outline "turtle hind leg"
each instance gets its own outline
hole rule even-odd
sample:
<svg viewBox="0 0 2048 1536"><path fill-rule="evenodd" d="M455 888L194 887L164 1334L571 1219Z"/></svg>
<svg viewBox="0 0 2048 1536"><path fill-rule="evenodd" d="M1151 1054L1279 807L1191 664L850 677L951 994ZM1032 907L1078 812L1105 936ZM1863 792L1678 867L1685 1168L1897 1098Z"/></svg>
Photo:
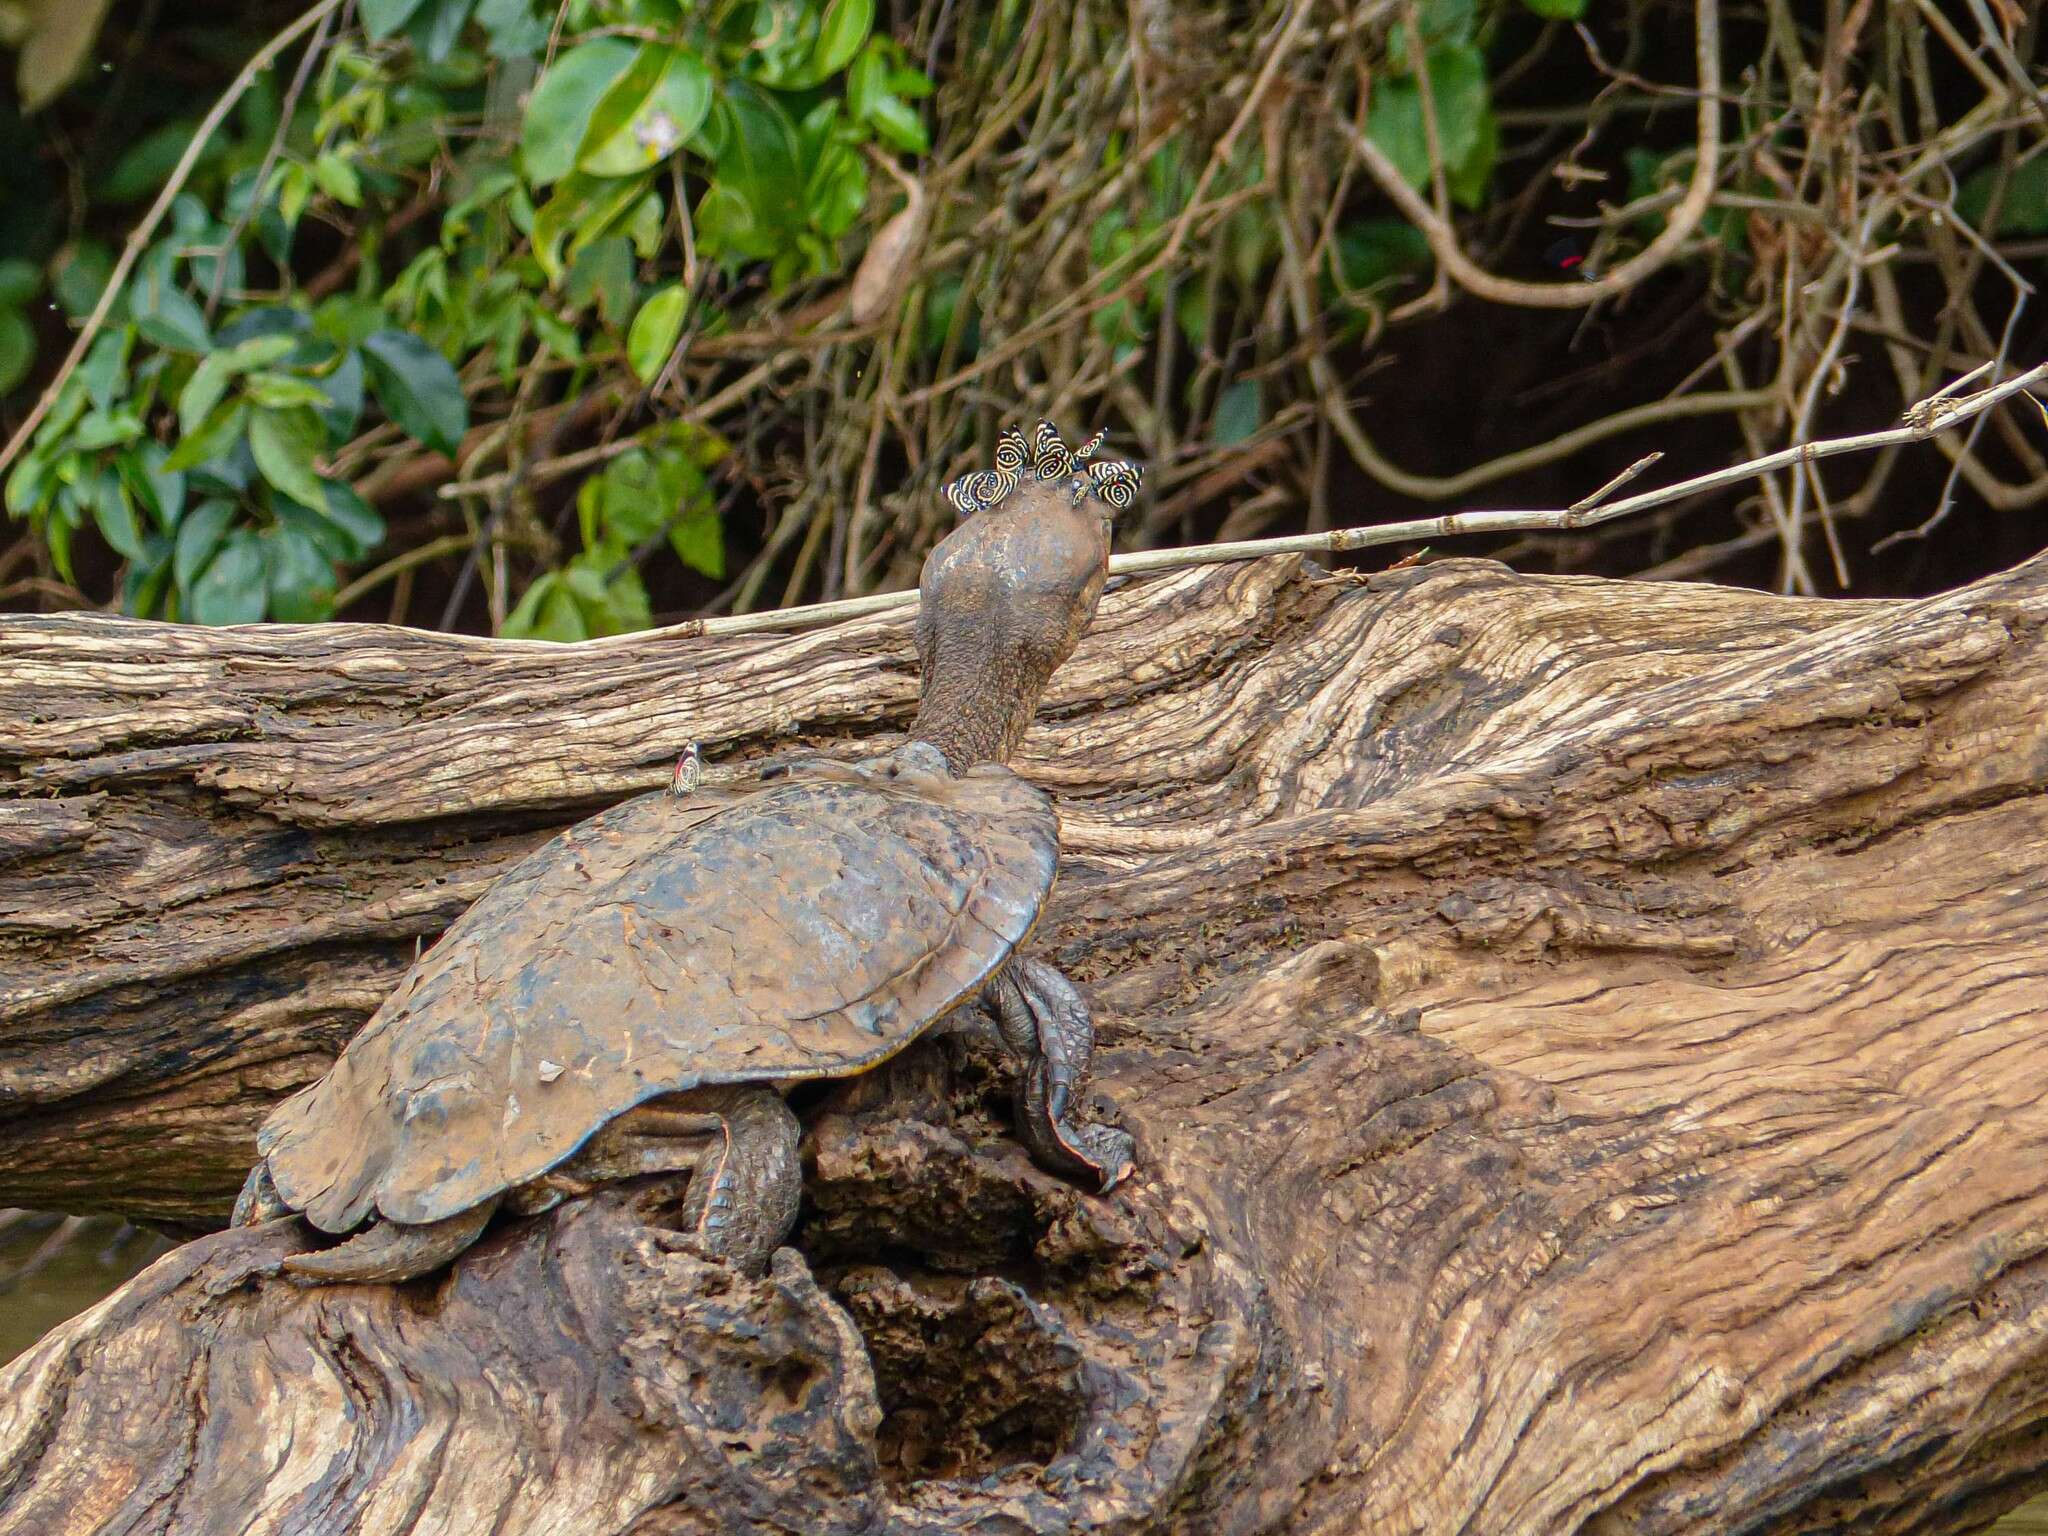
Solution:
<svg viewBox="0 0 2048 1536"><path fill-rule="evenodd" d="M1087 1070L1094 1043L1092 1020L1076 988L1059 970L1043 960L1015 956L990 986L985 1000L1009 1049L1022 1060L1015 1108L1019 1138L1043 1166L1105 1192L1123 1180L1134 1168L1132 1137L1118 1128L1072 1119L1073 1095Z"/></svg>
<svg viewBox="0 0 2048 1536"><path fill-rule="evenodd" d="M251 1170L237 1199L230 1224L237 1227L255 1225L294 1214L277 1189L266 1159L259 1158Z"/></svg>
<svg viewBox="0 0 2048 1536"><path fill-rule="evenodd" d="M441 1221L416 1225L382 1220L334 1247L285 1257L282 1264L289 1277L303 1285L356 1282L393 1284L426 1275L450 1262L475 1242L497 1207L495 1198Z"/></svg>
<svg viewBox="0 0 2048 1536"><path fill-rule="evenodd" d="M699 1089L667 1101L680 1109L707 1111L716 1117L717 1127L695 1162L684 1206L685 1221L699 1251L752 1276L761 1274L794 1225L801 1196L800 1123L777 1091L760 1085Z"/></svg>

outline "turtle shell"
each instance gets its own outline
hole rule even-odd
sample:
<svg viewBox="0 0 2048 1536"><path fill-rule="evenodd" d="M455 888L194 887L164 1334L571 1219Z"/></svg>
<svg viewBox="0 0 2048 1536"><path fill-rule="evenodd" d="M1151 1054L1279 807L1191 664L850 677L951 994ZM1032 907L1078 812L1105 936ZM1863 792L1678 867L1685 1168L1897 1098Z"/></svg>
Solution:
<svg viewBox="0 0 2048 1536"><path fill-rule="evenodd" d="M838 766L747 790L643 795L569 829L506 874L417 962L324 1078L274 1109L258 1139L282 1198L322 1230L348 1232L374 1213L408 1224L441 1220L547 1172L611 1119L649 1098L701 1085L853 1075L886 1059L980 987L1028 933L1055 878L1058 826L1049 798L1005 768L988 764L957 777Z"/></svg>

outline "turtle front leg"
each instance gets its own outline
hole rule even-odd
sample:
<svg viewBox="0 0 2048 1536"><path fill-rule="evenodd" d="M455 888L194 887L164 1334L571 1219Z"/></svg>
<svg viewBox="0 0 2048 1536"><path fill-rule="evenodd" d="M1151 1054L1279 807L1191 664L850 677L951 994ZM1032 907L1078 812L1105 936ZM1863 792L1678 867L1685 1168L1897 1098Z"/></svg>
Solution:
<svg viewBox="0 0 2048 1536"><path fill-rule="evenodd" d="M1105 1192L1123 1180L1133 1169L1133 1141L1129 1134L1115 1127L1071 1119L1074 1094L1086 1073L1094 1043L1092 1020L1076 988L1059 970L1043 960L1016 955L991 984L983 998L1010 1050L1021 1060L1016 1105L1018 1135L1030 1152L1045 1167Z"/></svg>
<svg viewBox="0 0 2048 1536"><path fill-rule="evenodd" d="M626 1112L602 1128L579 1152L548 1174L512 1192L511 1207L522 1214L537 1214L604 1184L654 1175L688 1173L683 1205L685 1225L695 1251L751 1274L762 1273L794 1224L800 1198L799 1123L777 1092L763 1086L703 1087L660 1097Z"/></svg>
<svg viewBox="0 0 2048 1536"><path fill-rule="evenodd" d="M663 1101L679 1110L710 1112L719 1124L694 1165L684 1207L685 1219L700 1251L753 1276L765 1273L774 1250L781 1245L795 1223L801 1194L800 1123L779 1094L771 1088L751 1085L700 1089Z"/></svg>

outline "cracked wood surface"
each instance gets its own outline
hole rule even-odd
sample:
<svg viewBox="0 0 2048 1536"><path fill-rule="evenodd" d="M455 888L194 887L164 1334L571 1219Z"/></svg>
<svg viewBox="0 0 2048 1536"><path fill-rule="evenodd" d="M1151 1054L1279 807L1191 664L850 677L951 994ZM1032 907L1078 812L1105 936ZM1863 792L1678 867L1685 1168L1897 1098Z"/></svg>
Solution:
<svg viewBox="0 0 2048 1536"><path fill-rule="evenodd" d="M1102 1038L1093 1088L1139 1138L1140 1176L1101 1201L1037 1172L1006 1137L1005 1071L991 1042L967 1032L806 1102L806 1213L774 1276L747 1285L675 1251L662 1187L614 1192L502 1228L442 1281L302 1294L262 1276L297 1235L287 1226L199 1238L21 1358L0 1379L0 1531L835 1531L1936 1532L1974 1530L2048 1481L2048 1346L2048 936L2048 562L1921 603L1803 603L1720 589L1529 578L1464 560L1358 580L1271 560L1121 588L1058 678L1017 766L1060 804L1063 873L1035 942L1090 993ZM365 627L207 632L82 618L0 620L0 1198L204 1226L224 1212L266 1106L318 1073L414 953L538 839L625 794L660 785L686 739L728 764L817 744L867 752L896 739L914 698L907 622L883 618L807 635L562 653Z"/></svg>

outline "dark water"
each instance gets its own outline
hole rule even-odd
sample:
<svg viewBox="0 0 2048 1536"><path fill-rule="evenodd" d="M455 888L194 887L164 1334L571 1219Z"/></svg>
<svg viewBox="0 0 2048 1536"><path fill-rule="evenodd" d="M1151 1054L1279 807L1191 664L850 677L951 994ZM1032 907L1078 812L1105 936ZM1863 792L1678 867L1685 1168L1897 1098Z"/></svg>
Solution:
<svg viewBox="0 0 2048 1536"><path fill-rule="evenodd" d="M69 1218L40 1212L0 1211L0 1362L9 1361L35 1343L48 1330L96 1302L172 1247L170 1240L107 1217Z"/></svg>

